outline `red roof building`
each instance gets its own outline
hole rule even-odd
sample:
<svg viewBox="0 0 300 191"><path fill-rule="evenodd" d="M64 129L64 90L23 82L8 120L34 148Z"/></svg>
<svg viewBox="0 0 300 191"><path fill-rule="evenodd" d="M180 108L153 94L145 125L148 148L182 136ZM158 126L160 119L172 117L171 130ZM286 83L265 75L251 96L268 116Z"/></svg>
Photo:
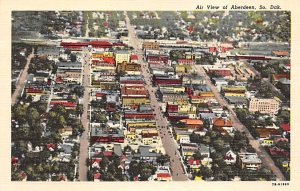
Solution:
<svg viewBox="0 0 300 191"><path fill-rule="evenodd" d="M280 123L280 128L284 131L290 131L290 124L288 123L282 123L281 125Z"/></svg>
<svg viewBox="0 0 300 191"><path fill-rule="evenodd" d="M172 176L168 173L158 173L157 176L159 178L169 178Z"/></svg>
<svg viewBox="0 0 300 191"><path fill-rule="evenodd" d="M94 174L94 181L96 179L100 179L101 177L101 173L97 172L95 173Z"/></svg>
<svg viewBox="0 0 300 191"><path fill-rule="evenodd" d="M52 101L50 102L50 106L61 105L66 107L67 108L74 108L78 105L77 104L76 102L72 102L66 101L62 100L64 101Z"/></svg>
<svg viewBox="0 0 300 191"><path fill-rule="evenodd" d="M138 56L133 54L133 55L130 56L130 60L138 60Z"/></svg>
<svg viewBox="0 0 300 191"><path fill-rule="evenodd" d="M18 163L19 159L18 158L13 156L11 159L11 164L15 165L16 164Z"/></svg>
<svg viewBox="0 0 300 191"><path fill-rule="evenodd" d="M217 118L213 119L213 126L218 127L231 127L232 125L232 124L231 120L229 120L221 118Z"/></svg>
<svg viewBox="0 0 300 191"><path fill-rule="evenodd" d="M190 59L179 59L177 60L178 64L190 65L194 65L195 63L196 62Z"/></svg>
<svg viewBox="0 0 300 191"><path fill-rule="evenodd" d="M191 158L188 160L188 164L192 166L193 165L200 165L200 160L195 159Z"/></svg>

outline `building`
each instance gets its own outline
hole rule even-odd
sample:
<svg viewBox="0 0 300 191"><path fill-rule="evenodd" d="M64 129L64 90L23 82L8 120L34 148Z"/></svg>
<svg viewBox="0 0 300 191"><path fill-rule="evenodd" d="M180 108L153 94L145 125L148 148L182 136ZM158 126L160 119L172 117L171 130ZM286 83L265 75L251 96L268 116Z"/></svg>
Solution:
<svg viewBox="0 0 300 191"><path fill-rule="evenodd" d="M94 143L96 142L105 143L115 142L122 143L124 142L124 134L122 130L114 128L106 128L95 127L91 128L91 135L90 133L91 138L91 142Z"/></svg>
<svg viewBox="0 0 300 191"><path fill-rule="evenodd" d="M259 112L263 114L277 114L279 109L280 103L281 101L277 99L261 98L251 98L249 102L249 112Z"/></svg>
<svg viewBox="0 0 300 191"><path fill-rule="evenodd" d="M199 119L182 119L184 120L180 120L180 122L184 123L188 129L198 129L203 125L203 121Z"/></svg>
<svg viewBox="0 0 300 191"><path fill-rule="evenodd" d="M144 85L123 85L125 86L121 87L121 93L122 97L125 97L129 95L136 95L143 96L147 97L148 93L147 94L147 90Z"/></svg>
<svg viewBox="0 0 300 191"><path fill-rule="evenodd" d="M138 56L134 54L133 54L131 55L130 56L130 62L132 63L136 63L137 65L138 61Z"/></svg>
<svg viewBox="0 0 300 191"><path fill-rule="evenodd" d="M227 87L222 87L222 94L226 97L245 97L245 94L246 90L245 86L225 86Z"/></svg>
<svg viewBox="0 0 300 191"><path fill-rule="evenodd" d="M272 56L279 57L288 57L289 56L289 52L287 51L272 51Z"/></svg>
<svg viewBox="0 0 300 191"><path fill-rule="evenodd" d="M135 63L121 62L123 63L119 63L117 67L117 71L118 73L122 72L125 73L129 75L141 75L141 65Z"/></svg>
<svg viewBox="0 0 300 191"><path fill-rule="evenodd" d="M123 106L136 105L145 104L149 104L150 102L149 98L144 96L145 95L137 95L139 96L133 95L129 95L127 96L123 96L122 99L122 104Z"/></svg>
<svg viewBox="0 0 300 191"><path fill-rule="evenodd" d="M128 51L117 51L115 54L115 59L117 64L125 62L128 63L130 62L130 55Z"/></svg>
<svg viewBox="0 0 300 191"><path fill-rule="evenodd" d="M178 78L178 76L174 76L162 75L153 75L152 79L155 86L156 85L181 85L182 83L182 82L181 78Z"/></svg>
<svg viewBox="0 0 300 191"><path fill-rule="evenodd" d="M191 59L179 59L177 60L178 64L183 65L194 65L195 63L195 61Z"/></svg>
<svg viewBox="0 0 300 191"><path fill-rule="evenodd" d="M144 44L142 45L144 50L145 49L159 50L159 43L157 42L152 42L146 41L142 43Z"/></svg>
<svg viewBox="0 0 300 191"><path fill-rule="evenodd" d="M237 162L238 166L242 169L257 170L259 170L262 166L262 162L261 160L256 153L238 153L237 158Z"/></svg>
<svg viewBox="0 0 300 191"><path fill-rule="evenodd" d="M226 77L231 76L231 70L228 68L210 68L208 71L208 73L217 75L222 77Z"/></svg>
<svg viewBox="0 0 300 191"><path fill-rule="evenodd" d="M140 75L141 76L128 76L120 77L120 85L122 86L128 84L144 84L144 77Z"/></svg>

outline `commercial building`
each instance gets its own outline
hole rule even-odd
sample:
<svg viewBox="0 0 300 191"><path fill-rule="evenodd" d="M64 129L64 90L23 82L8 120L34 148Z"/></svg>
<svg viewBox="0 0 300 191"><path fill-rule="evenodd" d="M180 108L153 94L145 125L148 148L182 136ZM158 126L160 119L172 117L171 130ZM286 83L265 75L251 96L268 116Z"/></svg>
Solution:
<svg viewBox="0 0 300 191"><path fill-rule="evenodd" d="M261 98L251 98L249 102L249 112L259 112L263 114L277 114L279 109L280 103L281 101L277 99Z"/></svg>

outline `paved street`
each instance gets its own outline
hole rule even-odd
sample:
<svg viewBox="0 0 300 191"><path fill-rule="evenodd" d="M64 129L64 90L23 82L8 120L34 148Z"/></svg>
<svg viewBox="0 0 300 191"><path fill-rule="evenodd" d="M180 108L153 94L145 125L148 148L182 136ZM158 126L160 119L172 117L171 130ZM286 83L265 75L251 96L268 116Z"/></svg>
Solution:
<svg viewBox="0 0 300 191"><path fill-rule="evenodd" d="M25 85L27 76L28 74L29 65L31 61L31 60L34 56L34 49L32 49L32 53L27 57L27 62L24 68L21 73L20 77L16 86L16 88L11 98L11 104L12 106L16 103L17 99L20 95Z"/></svg>
<svg viewBox="0 0 300 191"><path fill-rule="evenodd" d="M89 89L90 84L90 80L89 75L90 75L89 54L89 50L85 48L82 52L83 56L83 61L82 59L83 65L83 85L85 89L83 97L83 113L81 119L83 126L85 130L82 134L80 138L80 145L79 166L79 180L82 181L87 181L87 173L88 169L86 165L86 160L88 157L89 137L88 135L89 131L89 121L88 112L90 97L89 92L90 94L90 87Z"/></svg>
<svg viewBox="0 0 300 191"><path fill-rule="evenodd" d="M146 87L149 92L150 96L151 105L156 115L156 120L158 128L159 133L162 140L162 142L167 154L170 156L170 167L172 175L172 179L175 181L180 181L189 180L184 172L183 165L180 159L180 155L178 151L177 145L171 134L168 131L168 127L167 121L159 107L159 103L155 96L156 88L151 86L151 82L152 82L150 73L146 70L147 64L142 60L141 55L142 55L141 44L136 36L133 28L130 24L130 22L126 12L125 11L126 18L126 22L129 33L129 41L131 46L133 46L137 53L139 61L142 67L142 75L144 76L146 83Z"/></svg>
<svg viewBox="0 0 300 191"><path fill-rule="evenodd" d="M214 94L217 101L219 102L221 106L226 106L229 110L230 115L233 126L238 130L242 132L245 132L247 137L248 137L249 141L253 148L254 148L261 159L263 163L263 165L272 170L276 176L278 180L285 180L285 178L279 169L275 166L274 162L267 152L266 152L264 148L261 147L258 141L259 140L255 140L247 128L240 122L236 116L235 112L230 108L228 103L227 102L220 94L217 90L217 88L213 85L208 76L201 65L195 65L196 70L200 75L205 77L207 84L211 89Z"/></svg>

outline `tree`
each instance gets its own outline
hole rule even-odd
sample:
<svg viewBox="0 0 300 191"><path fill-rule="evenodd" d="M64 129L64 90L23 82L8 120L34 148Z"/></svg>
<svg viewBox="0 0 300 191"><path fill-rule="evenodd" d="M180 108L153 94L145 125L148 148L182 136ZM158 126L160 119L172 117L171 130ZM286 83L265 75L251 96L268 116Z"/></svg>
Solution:
<svg viewBox="0 0 300 191"><path fill-rule="evenodd" d="M83 105L82 104L78 104L76 107L76 113L77 115L81 115L83 112Z"/></svg>
<svg viewBox="0 0 300 191"><path fill-rule="evenodd" d="M27 108L28 106L24 104L16 104L12 110L13 110L13 116L15 119L21 123L24 123L26 118L27 110Z"/></svg>
<svg viewBox="0 0 300 191"><path fill-rule="evenodd" d="M73 90L72 92L78 96L78 97L82 97L84 93L84 89L85 90L83 86L76 86Z"/></svg>
<svg viewBox="0 0 300 191"><path fill-rule="evenodd" d="M213 147L218 151L220 151L224 146L224 142L225 144L224 140L220 139L222 138L217 138L217 139L213 141Z"/></svg>
<svg viewBox="0 0 300 191"><path fill-rule="evenodd" d="M170 160L170 156L166 154L167 155L161 155L158 157L157 158L157 163L161 164L163 166L167 164L167 162L168 164Z"/></svg>
<svg viewBox="0 0 300 191"><path fill-rule="evenodd" d="M113 114L112 119L114 121L119 121L120 119L120 114L121 113L117 112Z"/></svg>
<svg viewBox="0 0 300 191"><path fill-rule="evenodd" d="M27 112L27 117L26 115L27 120L29 123L31 125L35 123L36 123L39 118L40 115L38 111L36 110L38 109L33 108L29 108Z"/></svg>
<svg viewBox="0 0 300 191"><path fill-rule="evenodd" d="M201 139L199 135L197 134L194 133L190 134L190 141L193 143L201 143Z"/></svg>
<svg viewBox="0 0 300 191"><path fill-rule="evenodd" d="M94 121L102 123L106 123L107 121L107 119L105 113L99 113L93 112L92 119Z"/></svg>
<svg viewBox="0 0 300 191"><path fill-rule="evenodd" d="M193 158L196 160L202 160L204 158L198 150L197 153L196 151L193 155Z"/></svg>

